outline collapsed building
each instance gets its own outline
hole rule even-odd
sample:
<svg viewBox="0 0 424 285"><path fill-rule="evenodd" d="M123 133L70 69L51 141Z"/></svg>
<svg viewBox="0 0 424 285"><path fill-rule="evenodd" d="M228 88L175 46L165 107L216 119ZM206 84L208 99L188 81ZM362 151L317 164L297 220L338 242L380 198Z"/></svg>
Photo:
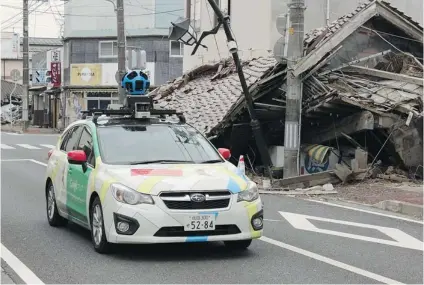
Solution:
<svg viewBox="0 0 424 285"><path fill-rule="evenodd" d="M375 0L359 6L355 11L338 19L326 27L314 30L305 36L303 58L295 65L294 74L301 77L303 84L301 130L301 148L300 165L302 174L331 170L337 162L349 165L357 147L368 152L368 162L378 162L385 165L398 166L415 174L422 173L423 155L423 27L385 1ZM236 163L240 154L247 155L248 164L260 169L261 162L250 127L250 120L235 67L231 60L227 59L215 64L204 65L189 72L169 83L156 89L151 93L159 107L176 109L185 113L187 121L208 137L218 147L230 147L233 157L232 162ZM267 57L256 58L243 62L243 69L275 168L283 168L283 152L287 66L283 61L277 61L271 54Z"/></svg>

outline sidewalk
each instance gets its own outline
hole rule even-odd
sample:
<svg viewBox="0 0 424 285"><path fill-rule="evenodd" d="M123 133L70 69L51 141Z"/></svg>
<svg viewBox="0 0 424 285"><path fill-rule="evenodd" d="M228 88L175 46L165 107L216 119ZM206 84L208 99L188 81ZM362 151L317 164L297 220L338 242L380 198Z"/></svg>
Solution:
<svg viewBox="0 0 424 285"><path fill-rule="evenodd" d="M57 129L49 128L42 128L34 126L29 126L25 133L32 134L57 134L61 132ZM22 133L23 133L22 129L22 125L18 124L11 126L10 124L6 124L1 126L1 131L3 132Z"/></svg>
<svg viewBox="0 0 424 285"><path fill-rule="evenodd" d="M13 281L6 273L3 269L2 267L1 270L1 284L16 284Z"/></svg>
<svg viewBox="0 0 424 285"><path fill-rule="evenodd" d="M377 179L373 180L370 179L363 182L351 185L338 185L334 188L339 193L334 197L342 200L356 202L373 206L381 209L404 214L421 218L423 217L423 185L410 182L395 183Z"/></svg>

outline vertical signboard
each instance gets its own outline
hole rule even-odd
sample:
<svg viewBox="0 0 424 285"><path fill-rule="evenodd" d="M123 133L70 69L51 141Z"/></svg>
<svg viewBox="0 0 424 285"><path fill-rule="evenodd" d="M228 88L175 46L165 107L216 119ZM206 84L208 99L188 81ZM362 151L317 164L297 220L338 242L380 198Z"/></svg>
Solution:
<svg viewBox="0 0 424 285"><path fill-rule="evenodd" d="M50 67L51 75L51 83L52 83L54 87L60 87L61 83L61 63L59 62L51 62L51 69Z"/></svg>

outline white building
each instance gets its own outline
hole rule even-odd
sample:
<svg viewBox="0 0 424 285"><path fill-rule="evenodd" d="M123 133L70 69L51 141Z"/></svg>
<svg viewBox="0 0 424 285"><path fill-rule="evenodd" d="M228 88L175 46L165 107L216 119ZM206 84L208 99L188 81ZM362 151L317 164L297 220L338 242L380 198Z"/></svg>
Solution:
<svg viewBox="0 0 424 285"><path fill-rule="evenodd" d="M261 55L268 51L272 51L277 40L281 37L276 28L276 20L279 15L287 13L289 0L216 0L222 9L231 16L231 25L238 44L241 58L247 59ZM326 25L327 11L327 3L329 3L329 11L328 15L330 22L354 10L363 0L306 0L305 21L305 33L313 29ZM188 46L184 49L184 57L183 68L184 72L197 66L229 56L225 34L222 28L216 36L208 36L202 43L208 46L208 51L200 46L195 56L190 56L193 48ZM190 18L200 37L201 31L206 31L212 29L216 23L216 18L211 7L206 0L186 0L185 17ZM394 6L421 24L423 23L423 0L386 0Z"/></svg>

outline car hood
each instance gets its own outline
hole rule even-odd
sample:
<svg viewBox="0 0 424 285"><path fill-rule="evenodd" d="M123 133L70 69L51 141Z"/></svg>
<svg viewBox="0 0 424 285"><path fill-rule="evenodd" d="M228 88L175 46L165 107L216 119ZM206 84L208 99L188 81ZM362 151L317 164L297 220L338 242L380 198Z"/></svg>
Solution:
<svg viewBox="0 0 424 285"><path fill-rule="evenodd" d="M227 162L218 164L170 164L172 165L157 164L117 167L107 167L106 174L118 182L137 191L153 195L157 195L163 191L170 191L174 192L187 191L216 190L228 190L232 193L237 193L247 189L248 178L243 174L232 163Z"/></svg>

